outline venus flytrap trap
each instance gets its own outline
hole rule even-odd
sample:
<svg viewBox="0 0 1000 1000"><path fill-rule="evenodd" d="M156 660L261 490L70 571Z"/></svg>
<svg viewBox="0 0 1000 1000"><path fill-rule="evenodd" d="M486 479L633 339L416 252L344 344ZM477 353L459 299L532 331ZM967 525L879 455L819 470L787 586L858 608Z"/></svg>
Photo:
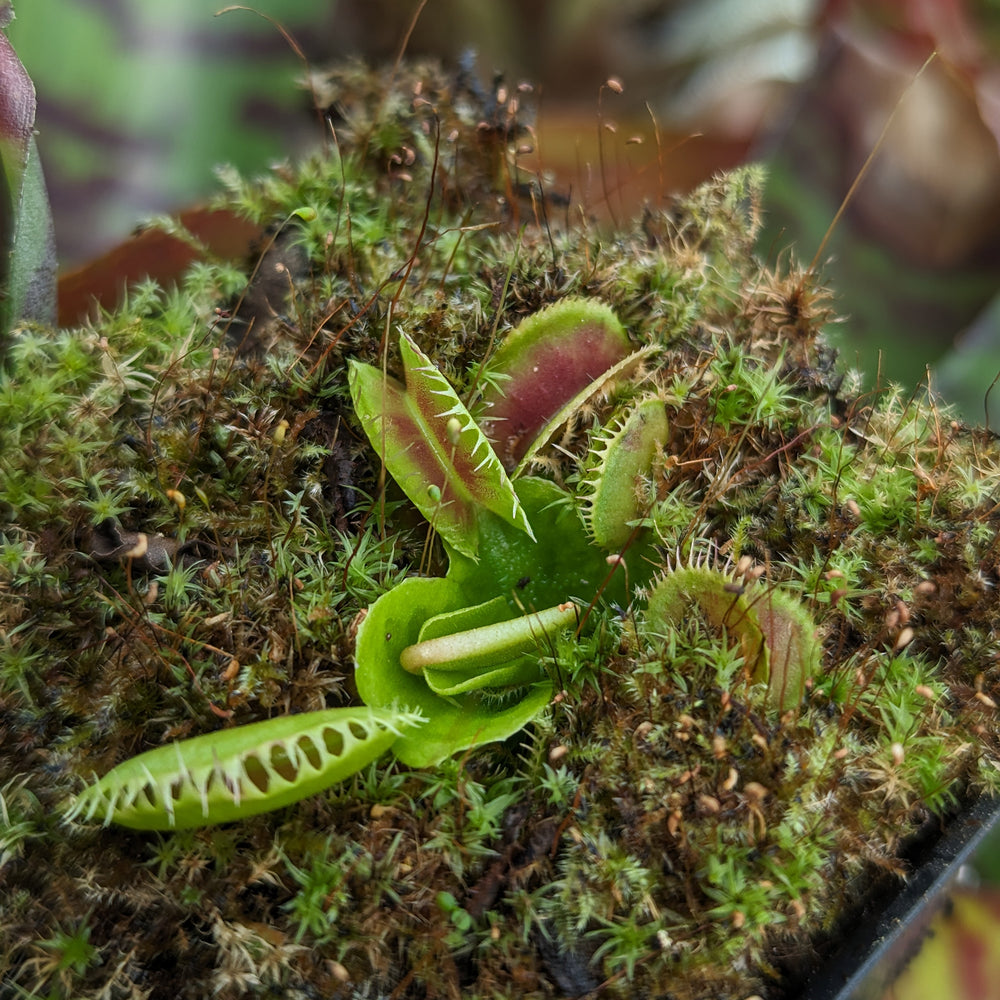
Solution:
<svg viewBox="0 0 1000 1000"><path fill-rule="evenodd" d="M275 718L155 748L118 766L78 796L66 818L88 821L96 818L136 829L157 830L181 829L232 821L289 805L353 774L381 756L404 731L425 721L417 712L346 708Z"/></svg>
<svg viewBox="0 0 1000 1000"><path fill-rule="evenodd" d="M478 406L485 435L494 444L507 467L515 469L515 476L530 468L532 458L586 401L632 373L649 350L633 352L628 336L614 312L601 301L568 297L524 319L486 363L488 378Z"/></svg>
<svg viewBox="0 0 1000 1000"><path fill-rule="evenodd" d="M614 423L604 437L592 445L590 468L591 478L584 480L584 488L590 491L585 500L584 517L596 543L612 551L622 551L633 538L635 522L646 516L653 505L656 490L649 496L654 470L654 459L661 454L669 432L664 404L658 397L643 399Z"/></svg>
<svg viewBox="0 0 1000 1000"><path fill-rule="evenodd" d="M822 653L817 624L805 606L797 597L778 586L764 583L760 568L755 568L748 557L743 557L737 567L715 566L707 556L696 560L693 555L688 563L669 567L652 583L644 617L648 630L663 635L663 629L680 628L694 614L738 649L746 678L750 683L767 685L769 708L785 711L799 706L810 681L820 673Z"/></svg>
<svg viewBox="0 0 1000 1000"><path fill-rule="evenodd" d="M399 339L406 380L405 388L369 365L352 361L350 371L351 394L359 418L373 445L381 452L390 473L443 539L461 553L474 558L478 548L478 510L487 509L533 537L513 489L493 449L449 383L405 333Z"/></svg>
<svg viewBox="0 0 1000 1000"><path fill-rule="evenodd" d="M646 611L646 623L653 630L678 627L693 613L703 617L710 628L728 633L737 643L749 678L754 682L767 683L769 675L769 651L763 632L741 585L722 572L701 566L677 567L653 583Z"/></svg>

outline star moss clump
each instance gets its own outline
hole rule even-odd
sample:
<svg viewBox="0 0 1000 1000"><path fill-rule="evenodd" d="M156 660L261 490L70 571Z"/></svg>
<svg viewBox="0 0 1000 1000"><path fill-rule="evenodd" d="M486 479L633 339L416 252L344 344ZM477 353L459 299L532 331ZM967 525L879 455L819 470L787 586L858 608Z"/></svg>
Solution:
<svg viewBox="0 0 1000 1000"><path fill-rule="evenodd" d="M992 434L963 426L926 394L863 394L820 337L830 313L813 274L765 265L755 251L761 176L752 166L722 177L612 233L565 209L547 180L518 171L519 150L530 141L525 92L491 91L435 66L413 65L388 75L348 66L321 82L338 140L313 158L253 182L225 173L226 204L261 225L261 252L244 267L203 260L174 288L136 285L121 308L82 328L14 330L0 371L0 979L20 996L269 997L786 997L872 884L904 876L909 844L997 786L999 640L996 610L999 450ZM452 470L448 448L485 432L520 496L555 498L528 513L609 573L573 577L578 628L546 627L534 662L492 669L508 686L454 685L485 719L533 691L533 710L515 733L414 768L386 753L334 787L276 811L197 829L147 834L64 809L89 781L147 749L296 712L361 707L354 657L401 644L389 615L382 644L363 618L381 597L430 576L448 596L444 624L471 618L460 606L483 564L501 594L475 594L476 608L529 613L540 584L492 551L484 562L461 518L490 527L471 489L451 511L451 543L429 525L451 497L430 481L420 504L383 469L378 392L361 419L352 402L349 371L381 371L403 386L401 346L432 361L463 417L435 432L439 467ZM565 390L552 390L575 338L532 318L568 299L584 325L614 327L608 359ZM225 776L206 757L199 795ZM511 549L541 567L522 530ZM530 379L530 415L511 404ZM399 413L423 413L396 389Z"/></svg>

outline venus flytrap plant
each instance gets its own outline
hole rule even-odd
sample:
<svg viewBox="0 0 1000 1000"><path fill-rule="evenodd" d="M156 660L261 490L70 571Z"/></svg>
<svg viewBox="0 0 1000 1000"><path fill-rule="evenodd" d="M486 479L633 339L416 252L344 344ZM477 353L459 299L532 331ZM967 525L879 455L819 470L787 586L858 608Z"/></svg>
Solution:
<svg viewBox="0 0 1000 1000"><path fill-rule="evenodd" d="M402 489L441 535L450 564L444 579L407 578L375 602L358 630L356 683L361 698L376 710L393 713L400 702L416 713L385 720L381 736L342 754L304 751L316 744L309 734L324 713L277 719L160 748L117 767L78 798L71 815L96 815L141 828L176 828L239 818L291 803L358 771L391 745L398 759L411 766L431 766L461 749L505 738L524 726L548 704L553 685L538 661L565 630L579 627L584 606L600 595L627 604L624 576L608 566L607 551L617 554L632 540L647 505L641 493L668 431L664 405L655 395L640 401L595 440L588 466L585 510L578 513L568 494L551 482L524 477L511 482L492 446L448 382L405 333L399 340L406 384L394 381L372 366L352 360L349 379L353 403L369 439ZM628 352L627 337L611 311L599 303L569 299L527 320L499 351L487 386L504 385L511 394L486 401L492 423L515 419L522 468L577 407L637 368L651 351ZM576 358L575 375L550 382L548 377ZM644 560L635 569L633 584L649 576L643 547L635 547ZM530 420L512 417L527 398L531 400ZM767 650L760 641L753 652L767 668Z"/></svg>
<svg viewBox="0 0 1000 1000"><path fill-rule="evenodd" d="M243 818L295 802L359 771L392 745L397 758L411 766L429 766L464 748L508 737L547 706L553 686L538 661L561 632L580 624L581 609L572 596L588 602L616 575L607 595L625 601L622 575L610 571L603 552L592 544L565 493L550 482L526 478L512 484L492 447L450 384L405 333L400 340L405 386L360 361L350 364L350 392L363 427L400 486L441 535L450 563L445 579L408 578L377 600L358 630L356 683L369 709L337 709L274 719L157 748L116 767L77 798L68 815L146 829L176 829ZM519 344L511 380L516 387L518 366L530 365L534 377L545 363L561 363L569 350L566 339L581 327L585 336L576 349L594 350L594 337L612 342L608 357L595 361L597 372L626 348L624 332L606 307L575 300L547 311L551 325L534 317ZM628 481L617 491L596 483L593 510L608 523L637 514L633 480L650 464L657 437L666 431L661 403L647 402L607 446L604 456L616 459L610 477ZM576 382L556 385L546 402L536 399L536 414L558 412L568 393L578 394ZM543 534L545 545L537 543L532 524ZM499 695L500 705L482 695ZM646 432L632 428L638 419Z"/></svg>
<svg viewBox="0 0 1000 1000"><path fill-rule="evenodd" d="M440 535L450 564L445 578L407 578L375 601L358 630L356 685L381 728L371 735L351 708L328 712L285 717L160 748L120 765L77 798L70 815L95 816L138 828L171 829L237 819L289 804L354 774L389 748L409 767L431 767L459 750L508 737L546 708L554 687L539 661L566 630L580 628L584 609L600 595L626 605L625 573L609 569L609 557L633 545L633 586L646 580L654 561L641 523L653 502L651 477L669 431L664 403L656 394L642 398L592 438L584 464L582 506L554 483L521 475L558 428L595 397L609 395L620 378L634 376L653 349L630 352L627 337L611 311L601 304L571 298L528 319L497 352L484 397L489 427L516 431L503 439L509 461L520 459L512 482L492 445L444 376L405 333L399 338L405 381L403 385L372 366L352 360L348 379L355 410L370 441L402 489ZM645 619L659 628L680 622L692 603L711 625L735 635L750 679L770 683L770 704L784 709L796 703L818 660L810 618L789 600L768 598L759 609L717 571L691 566L669 572L654 586Z"/></svg>
<svg viewBox="0 0 1000 1000"><path fill-rule="evenodd" d="M525 477L509 480L497 455L447 382L404 334L400 344L406 375L405 389L370 365L351 364L351 395L370 441L400 485L440 534L450 561L445 579L409 579L377 600L358 632L356 679L360 696L369 704L384 705L397 697L423 711L432 724L403 738L394 751L409 766L428 766L459 750L512 735L546 706L553 686L538 664L538 654L561 630L578 624L581 612L572 597L589 604L613 576L607 595L626 602L622 573L611 573L603 552L590 541L567 493L551 482ZM510 461L531 454L535 438L546 439L554 416L579 397L585 397L625 360L631 364L627 337L611 310L599 303L571 298L528 319L505 341L491 367L484 405L494 437L513 430L518 443L504 437ZM635 503L623 514L617 494L599 509L611 519L631 517ZM507 692L499 708L482 697L486 692ZM654 447L647 438L640 464Z"/></svg>

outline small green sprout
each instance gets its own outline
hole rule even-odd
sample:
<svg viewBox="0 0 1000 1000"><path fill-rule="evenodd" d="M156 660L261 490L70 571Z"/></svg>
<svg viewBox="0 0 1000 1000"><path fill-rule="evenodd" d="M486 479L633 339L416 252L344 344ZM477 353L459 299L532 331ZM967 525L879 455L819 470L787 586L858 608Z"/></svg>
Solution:
<svg viewBox="0 0 1000 1000"><path fill-rule="evenodd" d="M54 987L48 996L70 996L75 978L84 976L88 969L100 962L99 948L90 942L92 929L88 921L91 914L87 914L73 930L57 923L53 937L39 942L39 946L47 955L38 965L39 970Z"/></svg>

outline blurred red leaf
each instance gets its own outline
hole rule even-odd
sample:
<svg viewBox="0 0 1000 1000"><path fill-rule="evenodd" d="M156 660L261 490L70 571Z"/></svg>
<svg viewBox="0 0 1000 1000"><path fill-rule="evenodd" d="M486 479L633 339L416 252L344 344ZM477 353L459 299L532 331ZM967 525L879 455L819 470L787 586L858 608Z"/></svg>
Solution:
<svg viewBox="0 0 1000 1000"><path fill-rule="evenodd" d="M167 285L178 280L185 270L199 255L190 244L161 230L149 229L139 233L88 264L62 275L59 281L59 325L72 326L82 323L98 309L112 309L120 302L127 287L148 277ZM229 211L194 208L178 215L180 225L218 257L234 259L246 256L254 239L259 235L259 227Z"/></svg>
<svg viewBox="0 0 1000 1000"><path fill-rule="evenodd" d="M936 1000L945 996L951 1000L990 1000L998 995L1000 987L1000 891L993 889L955 891L950 908L935 919L923 948L882 1000Z"/></svg>

